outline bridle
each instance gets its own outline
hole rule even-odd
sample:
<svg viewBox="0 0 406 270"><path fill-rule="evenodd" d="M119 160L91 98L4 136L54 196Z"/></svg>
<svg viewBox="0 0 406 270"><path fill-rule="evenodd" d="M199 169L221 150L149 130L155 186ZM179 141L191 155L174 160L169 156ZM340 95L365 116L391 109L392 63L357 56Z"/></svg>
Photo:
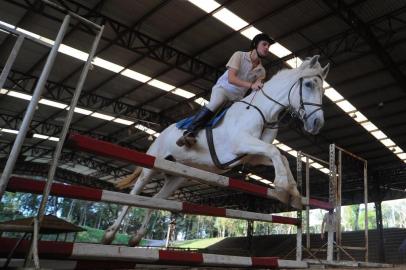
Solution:
<svg viewBox="0 0 406 270"><path fill-rule="evenodd" d="M250 103L243 101L238 101L243 103L248 104L247 109L251 106L257 110L260 114L264 122L264 128L268 128L275 129L279 128L279 123L285 114L290 113L292 117L297 118L304 122L312 115L318 111L322 109L322 104L315 103L309 102L303 102L303 79L309 77L313 77L317 76L323 81L322 77L319 75L310 75L308 76L302 76L290 87L288 95L288 105L285 105L266 94L262 87L259 91L269 100L279 105L283 108L285 112L277 121L273 122L267 122L263 113L259 108L255 106ZM299 91L300 105L297 112L291 102L291 95L293 87L299 82L300 86ZM308 105L318 107L308 114L307 114L305 109L305 105Z"/></svg>
<svg viewBox="0 0 406 270"><path fill-rule="evenodd" d="M305 121L312 115L318 111L322 109L322 104L315 103L309 102L304 102L303 99L303 95L302 91L303 85L303 79L307 77L311 77L318 76L323 83L323 78L319 75L315 75L313 76L306 76L302 77L298 80L300 84L299 93L300 100L300 104L299 108L297 112L295 112L292 105L291 106L290 95L292 90L294 86L297 82L293 84L289 91L288 100L289 104L287 105L292 108L294 113L295 115L296 113L296 117L303 121ZM307 115L305 109L304 105L308 105L318 107L312 111ZM261 90L265 96L265 93L262 88Z"/></svg>

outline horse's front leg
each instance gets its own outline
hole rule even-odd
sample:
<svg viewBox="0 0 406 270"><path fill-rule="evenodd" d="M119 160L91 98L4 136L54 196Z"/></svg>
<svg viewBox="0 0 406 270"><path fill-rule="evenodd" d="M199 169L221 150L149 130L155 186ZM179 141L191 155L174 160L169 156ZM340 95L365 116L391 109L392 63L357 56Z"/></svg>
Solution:
<svg viewBox="0 0 406 270"><path fill-rule="evenodd" d="M126 205L121 207L119 214L117 218L113 224L106 229L103 236L102 241L103 244L109 244L113 241L118 230L130 207ZM139 178L135 184L134 185L130 193L130 194L135 195L139 194L145 185L150 181L152 177L155 173L155 171L148 169L144 168Z"/></svg>
<svg viewBox="0 0 406 270"><path fill-rule="evenodd" d="M294 177L290 169L289 163L287 159L284 155L281 154L281 157L288 175L288 179L289 187L288 191L291 196L291 198L290 205L295 208L300 209L302 208L301 201L301 196L299 191L298 191L296 182ZM273 166L272 160L264 156L256 155L252 155L254 156L250 156L250 158L246 160L247 163L253 166L263 165L264 166Z"/></svg>
<svg viewBox="0 0 406 270"><path fill-rule="evenodd" d="M159 192L155 195L152 197L157 198L165 199L167 198L173 194L173 192L177 190L185 180L185 178L179 176L165 175L165 181L164 185ZM129 246L137 246L141 240L142 238L146 233L148 228L149 221L152 215L152 209L147 209L142 223L140 227L137 232L133 235L132 236L129 241Z"/></svg>
<svg viewBox="0 0 406 270"><path fill-rule="evenodd" d="M277 147L271 144L264 142L259 139L254 137L247 136L240 139L240 143L234 147L234 151L236 155L243 155L243 154L263 156L272 161L275 169L275 177L274 184L279 187L287 189L288 187L288 174L285 166L282 160L282 156L279 151Z"/></svg>
<svg viewBox="0 0 406 270"><path fill-rule="evenodd" d="M277 147L271 144L265 142L257 138L249 136L245 136L245 137L241 139L239 143L234 147L234 151L236 155L240 155L244 154L261 156L265 159L260 162L265 165L270 165L271 161L273 165L275 170L275 179L274 181L276 193L279 200L285 203L289 203L289 194L293 195L291 192L291 181L290 177L293 177L290 172L289 166L287 168L280 152Z"/></svg>

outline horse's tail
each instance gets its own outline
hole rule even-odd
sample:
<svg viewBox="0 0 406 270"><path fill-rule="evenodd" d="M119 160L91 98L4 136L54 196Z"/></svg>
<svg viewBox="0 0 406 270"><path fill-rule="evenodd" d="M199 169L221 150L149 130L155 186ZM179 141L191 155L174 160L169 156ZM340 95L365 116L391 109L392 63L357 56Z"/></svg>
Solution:
<svg viewBox="0 0 406 270"><path fill-rule="evenodd" d="M132 174L128 175L125 177L121 179L116 183L115 182L115 187L120 190L132 187L135 183L137 180L143 169L142 167L137 167Z"/></svg>

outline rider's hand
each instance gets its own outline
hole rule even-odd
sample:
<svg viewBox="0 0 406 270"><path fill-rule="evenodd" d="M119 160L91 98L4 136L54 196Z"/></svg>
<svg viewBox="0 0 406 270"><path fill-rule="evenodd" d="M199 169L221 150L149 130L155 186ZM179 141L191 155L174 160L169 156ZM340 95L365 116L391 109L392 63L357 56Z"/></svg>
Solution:
<svg viewBox="0 0 406 270"><path fill-rule="evenodd" d="M256 91L262 88L263 86L263 82L260 80L259 80L255 81L255 82L251 84L251 89Z"/></svg>

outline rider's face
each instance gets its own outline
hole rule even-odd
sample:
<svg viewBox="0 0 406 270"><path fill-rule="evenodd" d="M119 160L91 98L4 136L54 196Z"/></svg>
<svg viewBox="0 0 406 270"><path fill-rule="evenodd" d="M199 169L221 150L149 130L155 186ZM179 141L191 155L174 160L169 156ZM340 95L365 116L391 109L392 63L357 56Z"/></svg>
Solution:
<svg viewBox="0 0 406 270"><path fill-rule="evenodd" d="M269 42L263 40L259 42L257 47L257 51L258 53L261 57L265 57L268 53L269 48L270 44Z"/></svg>

